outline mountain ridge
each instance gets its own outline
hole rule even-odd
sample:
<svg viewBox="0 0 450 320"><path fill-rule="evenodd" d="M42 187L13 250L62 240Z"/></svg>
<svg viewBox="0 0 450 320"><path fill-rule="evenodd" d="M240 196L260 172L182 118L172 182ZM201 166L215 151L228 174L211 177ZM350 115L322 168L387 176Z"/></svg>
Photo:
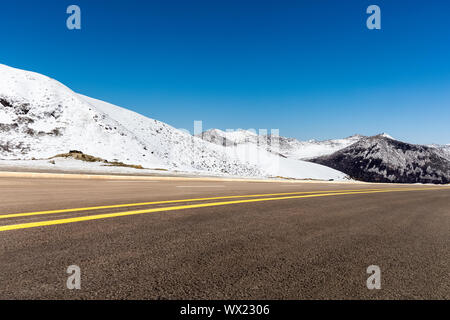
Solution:
<svg viewBox="0 0 450 320"><path fill-rule="evenodd" d="M423 183L446 184L450 183L450 154L433 147L426 146L407 143L392 139L381 135L368 137L357 142L332 154L311 159L312 162L322 164L336 169L346 173L353 179L369 182Z"/></svg>
<svg viewBox="0 0 450 320"><path fill-rule="evenodd" d="M341 139L315 140L302 141L295 138L286 137L269 134L258 134L252 130L245 130L241 129L235 130L225 131L218 129L210 129L196 135L206 141L220 145L227 146L233 146L241 144L250 143L266 148L270 152L281 155L284 157L299 160L308 160L323 155L327 155L350 145L365 137L359 134L355 134L346 138Z"/></svg>

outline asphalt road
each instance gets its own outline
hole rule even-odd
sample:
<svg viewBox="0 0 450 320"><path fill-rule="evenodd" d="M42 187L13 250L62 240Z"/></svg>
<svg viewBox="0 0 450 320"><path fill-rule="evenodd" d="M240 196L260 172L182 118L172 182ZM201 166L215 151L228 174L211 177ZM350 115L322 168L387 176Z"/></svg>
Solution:
<svg viewBox="0 0 450 320"><path fill-rule="evenodd" d="M202 181L67 180L12 178L0 178L0 299L450 299L450 188L426 186L371 184L285 183ZM367 268L375 264L381 269L381 290L370 290L366 288ZM77 265L81 270L81 290L66 289L67 267Z"/></svg>

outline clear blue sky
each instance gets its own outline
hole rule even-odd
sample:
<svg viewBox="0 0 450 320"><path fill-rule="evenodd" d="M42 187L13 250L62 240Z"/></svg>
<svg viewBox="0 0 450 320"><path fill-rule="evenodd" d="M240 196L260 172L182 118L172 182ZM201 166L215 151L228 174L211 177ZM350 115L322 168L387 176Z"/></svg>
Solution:
<svg viewBox="0 0 450 320"><path fill-rule="evenodd" d="M11 66L39 72L57 79L78 92L125 107L180 128L193 129L193 120L203 120L205 129L212 128L279 128L281 135L305 139L322 139L342 137L358 133L369 135L386 131L396 138L416 143L450 143L450 2L442 0L369 0L310 0L306 1L260 0L128 0L124 1L102 0L17 0L0 2L0 62ZM66 27L66 7L72 4L80 5L82 12L82 31L69 31ZM371 4L380 5L382 13L382 30L367 30L365 9Z"/></svg>

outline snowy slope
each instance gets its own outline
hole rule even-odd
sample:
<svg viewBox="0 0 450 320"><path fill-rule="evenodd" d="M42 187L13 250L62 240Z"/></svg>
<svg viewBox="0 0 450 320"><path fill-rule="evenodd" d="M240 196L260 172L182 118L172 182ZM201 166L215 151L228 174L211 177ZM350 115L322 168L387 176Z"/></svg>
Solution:
<svg viewBox="0 0 450 320"><path fill-rule="evenodd" d="M342 179L346 176L339 171L316 164L282 158L253 144L244 144L234 147L225 147L205 141L158 121L114 105L77 94L58 82L45 76L0 65L0 159L43 159L72 150L78 150L94 156L109 160L115 160L148 168L160 168L190 172L255 177L278 176L305 179Z"/></svg>
<svg viewBox="0 0 450 320"><path fill-rule="evenodd" d="M364 137L359 135L355 135L350 137L341 139L328 140L320 141L313 140L307 141L301 141L294 139L290 138L286 138L280 137L280 143L279 149L281 154L285 155L287 157L295 159L305 159L305 160L313 158L320 156L331 154L337 151L347 147L359 141Z"/></svg>
<svg viewBox="0 0 450 320"><path fill-rule="evenodd" d="M110 160L116 159L127 162L134 161L155 167L164 165L159 159L145 152L145 145L136 139L132 133L102 112L96 109L81 99L69 89L58 82L44 76L30 72L26 72L0 65L0 129L0 158L7 159L16 159L45 158L74 149Z"/></svg>
<svg viewBox="0 0 450 320"><path fill-rule="evenodd" d="M276 154L280 154L288 158L295 159L305 160L325 155L331 154L348 146L358 141L364 137L360 135L355 135L347 138L341 139L318 141L314 140L306 141L302 141L292 138L288 138L280 136L278 137L267 135L258 135L253 131L245 130L227 131L227 132L217 129L212 129L197 135L204 140L213 143L225 146L239 145L245 143L252 143L264 147L269 151Z"/></svg>
<svg viewBox="0 0 450 320"><path fill-rule="evenodd" d="M434 144L432 145L428 145L428 146L437 150L441 153L443 157L444 157L450 161L450 144L444 145L440 145Z"/></svg>

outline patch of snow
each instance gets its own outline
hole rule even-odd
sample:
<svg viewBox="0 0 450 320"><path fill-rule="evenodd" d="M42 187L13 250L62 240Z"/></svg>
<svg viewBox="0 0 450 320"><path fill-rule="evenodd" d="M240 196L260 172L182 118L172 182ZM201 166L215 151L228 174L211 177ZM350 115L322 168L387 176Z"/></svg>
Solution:
<svg viewBox="0 0 450 320"><path fill-rule="evenodd" d="M9 114L2 108L0 106L0 123L7 124L11 124L15 121L13 121L13 117Z"/></svg>
<svg viewBox="0 0 450 320"><path fill-rule="evenodd" d="M383 134L378 135L385 138L389 138L390 139L395 140L393 137L386 133L381 133Z"/></svg>

